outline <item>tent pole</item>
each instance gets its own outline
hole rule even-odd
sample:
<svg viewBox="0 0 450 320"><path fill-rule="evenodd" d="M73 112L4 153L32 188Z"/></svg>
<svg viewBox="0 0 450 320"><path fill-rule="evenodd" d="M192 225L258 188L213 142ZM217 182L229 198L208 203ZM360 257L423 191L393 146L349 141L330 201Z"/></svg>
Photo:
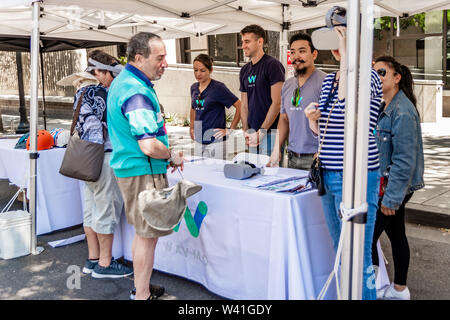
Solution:
<svg viewBox="0 0 450 320"><path fill-rule="evenodd" d="M289 5L282 4L282 29L280 32L280 41L279 45L280 49L279 57L280 61L285 69L285 74L286 78L288 77L287 62L288 39L288 37L289 24L286 20L287 12Z"/></svg>
<svg viewBox="0 0 450 320"><path fill-rule="evenodd" d="M31 89L30 106L30 149L29 153L30 161L29 188L29 197L31 220L31 253L34 255L38 254L43 251L43 248L37 247L36 226L36 186L37 160L38 156L37 149L37 131L38 109L38 99L39 53L39 28L40 6L39 0L32 3L32 24L31 47L30 55L31 59L31 74L30 85Z"/></svg>
<svg viewBox="0 0 450 320"><path fill-rule="evenodd" d="M371 79L373 36L373 0L363 0L361 6L361 15L360 66L358 108L355 165L355 179L354 202L354 208L358 208L364 205L367 200L368 147L369 137L370 113ZM367 211L353 218L354 229L353 250L353 262L352 299L362 299L362 287L371 286L375 286L375 281L372 283L363 283L363 274L370 271L364 269L364 249L365 229L367 218Z"/></svg>
<svg viewBox="0 0 450 320"><path fill-rule="evenodd" d="M344 138L344 154L342 202L345 208L354 208L354 203L353 198L356 186L354 184L355 170L356 120L356 110L358 99L357 91L358 85L358 66L360 32L359 28L360 12L359 0L349 0L347 10L347 66L348 70L347 77L347 85ZM352 299L352 269L354 265L352 262L353 252L353 240L354 224L350 221L342 220L342 224L346 224L342 250L341 267L341 298L344 300Z"/></svg>

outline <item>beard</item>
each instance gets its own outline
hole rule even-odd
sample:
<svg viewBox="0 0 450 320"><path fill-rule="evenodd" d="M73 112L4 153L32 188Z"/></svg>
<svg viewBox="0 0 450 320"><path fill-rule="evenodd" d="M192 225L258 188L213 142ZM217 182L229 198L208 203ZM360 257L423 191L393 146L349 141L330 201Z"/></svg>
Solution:
<svg viewBox="0 0 450 320"><path fill-rule="evenodd" d="M297 77L306 74L308 67L304 67L296 68L295 65L296 62L305 63L305 61L301 60L296 60L292 63L294 66L295 76Z"/></svg>
<svg viewBox="0 0 450 320"><path fill-rule="evenodd" d="M304 67L299 69L294 69L295 73L295 75L296 77L301 76L305 74L306 74L307 70L307 69L308 68Z"/></svg>

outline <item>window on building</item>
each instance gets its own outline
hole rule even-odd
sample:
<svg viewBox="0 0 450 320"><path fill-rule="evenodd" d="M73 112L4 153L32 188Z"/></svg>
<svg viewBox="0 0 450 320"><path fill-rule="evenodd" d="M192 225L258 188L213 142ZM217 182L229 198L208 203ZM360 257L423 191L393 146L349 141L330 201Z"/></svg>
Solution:
<svg viewBox="0 0 450 320"><path fill-rule="evenodd" d="M234 67L243 66L246 62L241 46L242 45L240 33L231 33L227 34L212 35L208 36L208 52L211 57L213 57L215 65L224 66L232 66ZM279 44L280 42L280 36L279 32L267 31L266 34L266 41L264 47L264 51L269 55L278 58L280 54Z"/></svg>
<svg viewBox="0 0 450 320"><path fill-rule="evenodd" d="M208 36L208 52L210 56L214 59L214 64L224 66L239 66L239 62L243 61L243 57L242 50L240 50L240 38L239 34L235 33L228 34L212 35Z"/></svg>

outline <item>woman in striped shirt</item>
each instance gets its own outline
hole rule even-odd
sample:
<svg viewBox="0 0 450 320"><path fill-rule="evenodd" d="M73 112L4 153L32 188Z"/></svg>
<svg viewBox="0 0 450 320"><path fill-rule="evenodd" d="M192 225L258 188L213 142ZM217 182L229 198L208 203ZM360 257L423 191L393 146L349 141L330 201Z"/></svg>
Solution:
<svg viewBox="0 0 450 320"><path fill-rule="evenodd" d="M319 157L323 168L323 178L326 194L321 197L325 217L331 237L332 237L335 251L337 251L341 231L340 206L342 196L344 145L345 101L347 78L346 53L346 27L334 27L339 39L339 50L332 50L333 55L340 64L340 70L330 74L324 79L319 103L312 104L305 109L305 113L309 120L310 128L314 133L319 135L319 143L323 143L321 149ZM368 160L367 201L369 206L365 231L364 254L363 293L361 297L365 300L374 300L376 296L375 287L369 278L373 275L371 249L378 199L379 177L378 170L379 166L378 149L373 132L376 126L377 118L381 103L382 93L381 81L376 72L372 69L371 81L370 118Z"/></svg>

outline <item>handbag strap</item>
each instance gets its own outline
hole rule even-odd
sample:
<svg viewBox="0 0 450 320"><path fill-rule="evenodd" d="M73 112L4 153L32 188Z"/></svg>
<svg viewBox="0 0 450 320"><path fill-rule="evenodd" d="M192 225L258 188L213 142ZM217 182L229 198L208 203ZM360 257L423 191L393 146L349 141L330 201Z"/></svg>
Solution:
<svg viewBox="0 0 450 320"><path fill-rule="evenodd" d="M78 101L76 111L75 109L74 115L71 126L70 133L71 137L73 135L76 124L78 121L81 108L82 101L85 94L87 90L87 88L84 89L86 90L83 90ZM106 135L107 137L105 125L104 127L102 123L102 127L103 141L105 142L106 137Z"/></svg>
<svg viewBox="0 0 450 320"><path fill-rule="evenodd" d="M153 183L156 190L156 185L153 173L153 170L151 161L151 157L148 157L148 159L150 166L152 174L151 173L153 181ZM177 170L180 175L183 180L184 178L178 166L177 169ZM170 151L168 149L169 155L169 159L171 156Z"/></svg>
<svg viewBox="0 0 450 320"><path fill-rule="evenodd" d="M75 110L71 127L70 134L72 136L74 132L75 127L79 117L81 105L85 92L86 94L86 90L87 89L83 90L78 101L76 110Z"/></svg>
<svg viewBox="0 0 450 320"><path fill-rule="evenodd" d="M150 163L151 173L153 174L151 174L154 186L155 191L157 189L155 181L152 167L151 158L152 157L148 157L149 165Z"/></svg>
<svg viewBox="0 0 450 320"><path fill-rule="evenodd" d="M334 109L336 105L339 100L339 98L337 98L335 102L334 102L330 111L328 115L328 116L325 128L324 133L321 140L318 150L318 151L315 157L313 158L317 158L321 155L320 154L327 130L329 121L331 116L332 112ZM320 134L320 130L319 128L319 132Z"/></svg>

